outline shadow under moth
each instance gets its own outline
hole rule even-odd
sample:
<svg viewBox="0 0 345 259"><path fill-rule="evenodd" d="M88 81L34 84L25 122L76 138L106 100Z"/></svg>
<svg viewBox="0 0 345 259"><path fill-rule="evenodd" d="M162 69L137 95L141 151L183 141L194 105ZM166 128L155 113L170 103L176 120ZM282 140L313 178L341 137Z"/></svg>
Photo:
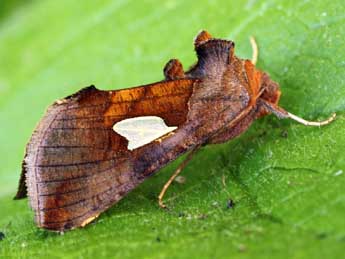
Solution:
<svg viewBox="0 0 345 259"><path fill-rule="evenodd" d="M164 187L159 197L159 203L161 207L165 206L162 199L169 185L200 147L207 144L223 143L238 136L248 128L255 119L272 113L280 118L290 118L306 125L320 126L328 123L334 119L335 114L324 122L310 122L289 113L277 105L281 94L278 84L270 79L269 74L256 69L257 50L254 40L252 43L254 51L253 60L244 60L234 56L234 42L215 38L205 31L201 31L195 39L194 44L198 61L188 71L184 71L181 63L176 59L169 60L164 69L164 80L154 83L128 89L108 91L99 90L92 86L83 89L72 95L57 101L50 106L36 128L27 146L16 200L28 196L33 209L38 227L56 231L64 231L86 225L112 206L147 178L184 153L188 152L187 156Z"/></svg>

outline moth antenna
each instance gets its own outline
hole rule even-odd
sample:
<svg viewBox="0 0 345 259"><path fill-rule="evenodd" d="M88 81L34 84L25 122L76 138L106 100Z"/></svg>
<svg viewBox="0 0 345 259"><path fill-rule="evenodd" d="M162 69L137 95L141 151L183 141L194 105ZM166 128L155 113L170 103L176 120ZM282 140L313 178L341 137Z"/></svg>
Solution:
<svg viewBox="0 0 345 259"><path fill-rule="evenodd" d="M289 118L302 124L306 126L321 126L326 125L330 123L335 120L336 116L336 113L334 113L327 119L323 121L315 122L317 121L309 121L295 115L291 113L286 111L282 108L266 101L261 99L260 100L260 101L267 109L269 111L276 115L277 117L282 119L285 118Z"/></svg>
<svg viewBox="0 0 345 259"><path fill-rule="evenodd" d="M289 112L287 112L289 118L298 122L306 126L321 126L326 125L330 123L335 120L336 116L336 113L334 113L327 119L323 121L315 122L317 121L308 121L293 114Z"/></svg>
<svg viewBox="0 0 345 259"><path fill-rule="evenodd" d="M250 40L250 41L252 49L252 57L251 62L255 65L256 65L258 58L258 48L257 43L253 35L252 37L251 35Z"/></svg>

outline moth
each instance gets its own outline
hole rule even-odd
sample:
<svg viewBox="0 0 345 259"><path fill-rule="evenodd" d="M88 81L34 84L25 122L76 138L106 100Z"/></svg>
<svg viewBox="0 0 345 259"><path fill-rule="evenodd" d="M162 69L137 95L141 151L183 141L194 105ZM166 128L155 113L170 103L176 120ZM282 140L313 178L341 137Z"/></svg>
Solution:
<svg viewBox="0 0 345 259"><path fill-rule="evenodd" d="M99 90L92 86L83 89L72 95L57 101L50 106L34 131L26 149L18 191L15 198L19 199L28 196L38 227L56 231L63 231L84 226L93 220L158 170L184 153L189 153L166 184L159 196L159 203L161 207L165 206L162 200L167 188L192 157L192 155L204 145L222 143L232 139L244 132L255 119L272 113L280 118L290 118L306 125L319 126L330 123L334 119L335 114L325 121L319 122L309 122L290 113L278 106L281 93L278 84L270 79L269 74L256 69L257 48L253 41L254 51L253 60L243 60L234 55L234 42L215 38L205 31L201 31L194 40L197 63L185 72L182 65L177 59L171 59L164 68L164 80L154 83L128 89L109 91Z"/></svg>

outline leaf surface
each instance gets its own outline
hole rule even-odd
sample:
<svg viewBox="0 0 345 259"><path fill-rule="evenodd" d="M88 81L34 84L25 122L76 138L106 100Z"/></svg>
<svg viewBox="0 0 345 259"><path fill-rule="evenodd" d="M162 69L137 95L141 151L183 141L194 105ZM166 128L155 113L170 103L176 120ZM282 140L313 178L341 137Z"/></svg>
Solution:
<svg viewBox="0 0 345 259"><path fill-rule="evenodd" d="M331 1L326 0L304 1L291 0L237 1L139 1L77 1L33 1L24 3L17 1L0 14L0 153L1 157L0 180L0 230L6 237L0 241L0 257L30 257L165 258L343 258L345 244L345 158L345 92L344 5L341 0ZM241 137L226 144L208 146L195 156L182 174L187 179L185 184L173 184L166 196L166 203L172 209L168 212L159 209L156 196L181 159L165 168L157 175L149 179L91 225L62 235L37 229L33 222L33 214L26 201L13 201L20 172L25 145L46 107L55 100L94 83L99 89L118 89L161 80L163 66L171 57L179 58L186 68L197 60L193 51L192 39L200 29L206 29L215 36L234 40L236 44L236 55L243 58L251 58L249 36L254 34L260 47L258 67L268 72L282 87L281 106L307 119L323 119L335 111L338 115L336 121L327 127L310 128L270 116L259 120ZM234 208L229 208L229 199L234 201Z"/></svg>

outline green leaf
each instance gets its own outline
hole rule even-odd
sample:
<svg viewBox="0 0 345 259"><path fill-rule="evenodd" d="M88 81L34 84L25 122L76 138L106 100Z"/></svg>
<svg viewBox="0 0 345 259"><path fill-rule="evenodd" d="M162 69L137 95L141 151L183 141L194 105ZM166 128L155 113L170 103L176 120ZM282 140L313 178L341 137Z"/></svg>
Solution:
<svg viewBox="0 0 345 259"><path fill-rule="evenodd" d="M0 257L45 257L190 258L339 258L344 257L345 237L345 157L345 60L344 37L345 6L341 0L286 1L206 1L81 1L17 1L13 4L2 0L5 10L0 13L0 155L1 159L0 178L0 230L5 236L0 242ZM158 207L157 194L178 163L173 163L148 180L90 225L61 235L38 229L33 222L33 214L25 201L13 201L20 172L25 145L46 107L56 99L69 95L82 87L94 84L102 89L118 89L162 80L162 68L170 58L178 57L186 68L196 61L191 40L200 29L206 29L217 37L231 39L236 42L236 54L243 58L250 58L251 50L248 38L251 34L256 37L260 51L258 67L270 73L273 79L280 83L282 91L281 106L294 113L309 119L322 119L336 111L338 115L337 120L330 125L319 128L305 127L294 122L279 120L271 116L259 120L241 137L225 144L208 146L198 153L183 173L187 180L185 184L174 184L167 193L166 201L171 210L167 212ZM227 208L230 198L235 202L234 208Z"/></svg>

